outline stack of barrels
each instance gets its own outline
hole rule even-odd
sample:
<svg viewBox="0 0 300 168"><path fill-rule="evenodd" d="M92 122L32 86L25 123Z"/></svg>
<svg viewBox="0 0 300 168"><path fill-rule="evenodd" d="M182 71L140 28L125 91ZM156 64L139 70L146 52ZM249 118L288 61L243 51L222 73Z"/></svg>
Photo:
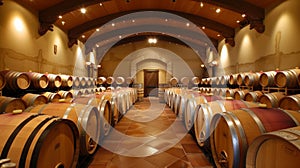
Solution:
<svg viewBox="0 0 300 168"><path fill-rule="evenodd" d="M95 87L95 80L85 77L77 77L66 75L44 74L29 72L1 71L0 76L0 83L3 94L0 98L0 135L1 139L0 146L1 165L15 165L15 167L41 167L45 168L62 167L77 167L81 158L93 155L96 152L98 144L109 134L110 130L130 108L137 101L137 93L135 88L119 88L113 91L109 90L105 92L101 89L76 95L72 94L77 90L80 90ZM10 95L15 95L20 97L13 97Z"/></svg>
<svg viewBox="0 0 300 168"><path fill-rule="evenodd" d="M218 167L238 168L241 167L297 167L299 163L300 148L299 144L300 128L300 70L298 68L283 71L253 72L228 75L220 77L206 78L201 80L199 90L174 87L165 90L165 102L183 122L187 130L192 132L200 147L204 149L213 158L214 164Z"/></svg>

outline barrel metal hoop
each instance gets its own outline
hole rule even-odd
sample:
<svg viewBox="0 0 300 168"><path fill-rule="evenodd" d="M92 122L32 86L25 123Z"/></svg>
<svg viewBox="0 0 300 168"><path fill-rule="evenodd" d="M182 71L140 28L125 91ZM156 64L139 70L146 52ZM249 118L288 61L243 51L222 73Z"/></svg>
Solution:
<svg viewBox="0 0 300 168"><path fill-rule="evenodd" d="M11 146L13 142L17 135L25 125L39 115L32 115L26 119L19 124L12 133L6 142L4 146L2 151L1 156L0 158L2 159L7 158L8 153Z"/></svg>
<svg viewBox="0 0 300 168"><path fill-rule="evenodd" d="M30 148L32 142L42 127L49 121L54 118L56 117L52 116L47 118L37 125L31 133L24 146L19 160L19 168L25 168L26 158L28 157L26 157ZM32 168L36 168L36 165L31 165L34 161L36 161L37 160L31 159L30 163L31 163L30 166ZM33 154L33 159L35 155L37 155L36 158L38 155L38 153Z"/></svg>
<svg viewBox="0 0 300 168"><path fill-rule="evenodd" d="M237 168L239 164L240 156L239 154L240 148L238 144L238 138L236 130L235 130L233 125L234 125L233 121L231 119L228 115L229 112L225 112L223 113L218 113L212 118L211 125L210 135L214 138L214 136L213 132L215 129L216 125L219 121L221 117L223 117L227 123L229 127L230 131L230 132L232 135L232 141L234 154L233 159L233 168ZM212 145L212 148L214 148L216 147ZM217 161L217 158L216 159Z"/></svg>
<svg viewBox="0 0 300 168"><path fill-rule="evenodd" d="M75 103L71 104L66 110L65 113L62 118L65 119L67 119L69 114L73 108L74 108L76 104Z"/></svg>
<svg viewBox="0 0 300 168"><path fill-rule="evenodd" d="M300 124L298 120L296 119L295 118L295 117L285 110L280 108L279 109L289 116L294 122L298 127Z"/></svg>

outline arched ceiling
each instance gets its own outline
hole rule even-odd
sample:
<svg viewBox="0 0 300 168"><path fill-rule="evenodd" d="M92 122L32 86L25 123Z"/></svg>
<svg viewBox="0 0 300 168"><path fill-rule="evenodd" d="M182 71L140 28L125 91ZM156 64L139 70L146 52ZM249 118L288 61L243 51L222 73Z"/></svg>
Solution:
<svg viewBox="0 0 300 168"><path fill-rule="evenodd" d="M39 34L43 35L49 31L53 31L53 24L65 31L69 37L69 48L79 40L85 43L90 36L100 27L112 20L127 14L144 11L161 11L171 13L187 19L199 27L207 35L214 45L224 38L226 42L233 46L235 45L234 38L236 29L250 24L250 29L255 29L258 33L263 33L265 28L263 23L265 15L265 9L278 3L283 0L15 0L19 3L38 12L40 21ZM86 14L81 13L80 8L86 8ZM4 3L5 5L5 1L0 0L0 5ZM217 9L221 9L219 13L216 12ZM111 31L115 31L113 28Z"/></svg>

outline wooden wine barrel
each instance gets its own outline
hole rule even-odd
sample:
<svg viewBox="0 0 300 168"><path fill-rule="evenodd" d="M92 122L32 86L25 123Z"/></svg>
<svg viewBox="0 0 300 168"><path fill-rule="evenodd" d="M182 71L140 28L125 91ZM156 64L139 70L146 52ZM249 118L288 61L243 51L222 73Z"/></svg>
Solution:
<svg viewBox="0 0 300 168"><path fill-rule="evenodd" d="M234 92L233 98L237 100L244 100L245 95L251 91L248 90L238 90Z"/></svg>
<svg viewBox="0 0 300 168"><path fill-rule="evenodd" d="M63 89L67 89L68 90L72 88L73 84L73 77L69 75L60 75L62 80L62 82L61 86Z"/></svg>
<svg viewBox="0 0 300 168"><path fill-rule="evenodd" d="M200 146L204 146L205 142L209 138L210 134L210 123L212 118L215 114L227 111L235 110L243 108L259 107L259 104L251 102L241 101L243 100L217 100L209 102L196 106L195 111L194 129L195 135L197 141Z"/></svg>
<svg viewBox="0 0 300 168"><path fill-rule="evenodd" d="M298 111L300 110L300 94L298 94L294 95L284 96L279 102L279 107L283 109L289 110L293 110Z"/></svg>
<svg viewBox="0 0 300 168"><path fill-rule="evenodd" d="M33 72L26 72L26 73L29 77L31 85L30 85L32 89L43 90L41 89L46 89L48 87L49 81L48 77L44 74Z"/></svg>
<svg viewBox="0 0 300 168"><path fill-rule="evenodd" d="M96 107L87 105L71 103L50 103L48 104L40 105L30 108L28 108L25 110L31 113L44 114L53 116L57 116L62 118L72 120L76 124L79 131L80 136L80 155L91 155L96 151L97 147L97 143L100 138L101 133L100 126L100 114Z"/></svg>
<svg viewBox="0 0 300 168"><path fill-rule="evenodd" d="M115 78L111 76L106 78L106 83L110 85L114 83L115 82Z"/></svg>
<svg viewBox="0 0 300 168"><path fill-rule="evenodd" d="M229 84L229 76L228 75L225 75L221 76L221 82L220 80L221 84L221 85L226 86Z"/></svg>
<svg viewBox="0 0 300 168"><path fill-rule="evenodd" d="M6 85L6 81L5 77L1 72L0 74L0 90L2 90L5 86Z"/></svg>
<svg viewBox="0 0 300 168"><path fill-rule="evenodd" d="M300 127L299 126L271 132L261 135L254 140L249 147L247 152L246 163L247 168L275 168L299 167L300 163L299 157L300 155Z"/></svg>
<svg viewBox="0 0 300 168"><path fill-rule="evenodd" d="M191 80L194 85L198 85L200 82L200 78L198 77L193 77Z"/></svg>
<svg viewBox="0 0 300 168"><path fill-rule="evenodd" d="M117 103L119 111L121 115L126 115L124 114L128 111L127 110L126 95L122 93L117 93Z"/></svg>
<svg viewBox="0 0 300 168"><path fill-rule="evenodd" d="M62 98L61 97L58 93L46 92L41 95L43 95L48 98L48 102L60 102L58 101Z"/></svg>
<svg viewBox="0 0 300 168"><path fill-rule="evenodd" d="M73 87L78 90L79 87L80 89L80 80L78 76L72 76L73 80Z"/></svg>
<svg viewBox="0 0 300 168"><path fill-rule="evenodd" d="M115 80L117 85L122 85L125 81L124 77L118 76L118 78L117 76Z"/></svg>
<svg viewBox="0 0 300 168"><path fill-rule="evenodd" d="M39 94L28 93L26 94L23 96L22 95L22 100L25 102L26 106L26 107L39 105L48 103L48 98L46 96Z"/></svg>
<svg viewBox="0 0 300 168"><path fill-rule="evenodd" d="M60 88L62 84L62 80L60 76L55 74L45 74L48 78L49 79L48 88L53 89L51 90L56 90Z"/></svg>
<svg viewBox="0 0 300 168"><path fill-rule="evenodd" d="M1 135L0 148L1 158L10 158L12 163L16 163L18 168L27 168L31 167L46 168L62 167L75 168L77 164L79 155L79 136L77 127L72 121L46 115L39 115L31 113L23 113L19 114L6 114L0 115L0 137Z"/></svg>
<svg viewBox="0 0 300 168"><path fill-rule="evenodd" d="M73 98L74 97L72 93L73 92L61 90L57 92L61 97L63 99L69 100Z"/></svg>
<svg viewBox="0 0 300 168"><path fill-rule="evenodd" d="M178 94L174 93L173 96L175 97L172 98L173 102L171 104L171 110L173 110L173 111L177 116L179 109L180 105L182 96L184 96L182 94Z"/></svg>
<svg viewBox="0 0 300 168"><path fill-rule="evenodd" d="M236 81L237 85L241 86L245 85L245 84L244 80L246 76L248 73L239 73L238 75L237 73Z"/></svg>
<svg viewBox="0 0 300 168"><path fill-rule="evenodd" d="M105 83L106 82L106 78L104 77L98 77L97 80L97 84L101 85Z"/></svg>
<svg viewBox="0 0 300 168"><path fill-rule="evenodd" d="M82 88L87 88L88 86L88 82L86 77L79 77L79 87Z"/></svg>
<svg viewBox="0 0 300 168"><path fill-rule="evenodd" d="M255 107L255 108L240 109L229 112L218 113L213 116L211 123L211 134L210 139L211 149L214 161L217 167L224 167L237 168L245 166L245 162L247 150L248 146L252 143L255 138L265 133L282 129L293 127L299 125L300 117L300 113L295 111L286 111L276 108L259 108Z"/></svg>
<svg viewBox="0 0 300 168"><path fill-rule="evenodd" d="M254 90L258 90L256 89L260 88L260 84L259 81L261 73L259 72L255 73L250 73L246 74L245 79L244 77L244 82L246 86L251 87L253 87Z"/></svg>
<svg viewBox="0 0 300 168"><path fill-rule="evenodd" d="M229 74L229 78L228 81L229 85L233 86L237 85L237 78L238 74L231 74L230 76Z"/></svg>
<svg viewBox="0 0 300 168"><path fill-rule="evenodd" d="M245 94L244 99L245 101L254 102L258 102L260 98L263 94L263 92L261 91L251 91L253 92L249 92Z"/></svg>
<svg viewBox="0 0 300 168"><path fill-rule="evenodd" d="M282 71L278 71L275 76L274 79L276 86L281 87L295 88L299 88L298 81L298 77L300 73L300 69L289 69L291 70Z"/></svg>
<svg viewBox="0 0 300 168"><path fill-rule="evenodd" d="M260 97L259 102L263 104L266 104L267 108L273 108L271 107L275 108L279 107L279 101L285 96L284 93L280 92L275 92L271 93L265 94Z"/></svg>
<svg viewBox="0 0 300 168"><path fill-rule="evenodd" d="M193 94L191 93L187 93L185 94L181 94L180 102L178 108L178 112L176 114L179 118L179 119L184 121L185 123L185 113L187 105L188 100L193 97Z"/></svg>
<svg viewBox="0 0 300 168"><path fill-rule="evenodd" d="M172 77L169 82L170 82L171 87L172 86L176 86L178 83L178 78L174 77Z"/></svg>
<svg viewBox="0 0 300 168"><path fill-rule="evenodd" d="M26 104L22 99L18 98L2 96L0 96L0 114L3 113L12 113L12 112L17 110L20 111L24 111L26 108Z"/></svg>
<svg viewBox="0 0 300 168"><path fill-rule="evenodd" d="M101 102L99 111L100 113L100 119L101 119L100 121L101 127L99 128L103 129L100 131L104 134L103 135L101 139L105 136L107 136L109 133L112 127L113 115L111 111L111 106L110 102L106 99L105 99Z"/></svg>
<svg viewBox="0 0 300 168"><path fill-rule="evenodd" d="M181 84L185 85L183 86L188 86L189 82L190 81L188 77L182 77L180 80Z"/></svg>
<svg viewBox="0 0 300 168"><path fill-rule="evenodd" d="M226 97L230 97L234 98L234 93L240 89L227 89L225 95Z"/></svg>
<svg viewBox="0 0 300 168"><path fill-rule="evenodd" d="M194 95L188 99L187 100L186 107L184 113L184 118L185 126L187 130L190 130L194 124L194 120L196 109L197 106L205 103L214 101L224 99L219 96L211 95Z"/></svg>
<svg viewBox="0 0 300 168"><path fill-rule="evenodd" d="M1 71L2 74L5 78L6 83L5 87L9 90L15 91L18 90L25 90L29 88L31 83L30 78L27 74L23 72L19 72L7 70L3 70L5 71Z"/></svg>
<svg viewBox="0 0 300 168"><path fill-rule="evenodd" d="M260 75L259 80L260 85L264 87L271 87L275 86L275 83L274 78L276 74L276 71L267 71L269 72L264 72Z"/></svg>

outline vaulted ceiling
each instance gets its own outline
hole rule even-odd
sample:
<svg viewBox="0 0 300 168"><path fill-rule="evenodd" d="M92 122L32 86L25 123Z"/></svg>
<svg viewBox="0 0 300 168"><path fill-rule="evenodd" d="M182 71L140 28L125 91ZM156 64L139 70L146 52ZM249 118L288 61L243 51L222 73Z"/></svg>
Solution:
<svg viewBox="0 0 300 168"><path fill-rule="evenodd" d="M147 11L151 11L164 12L176 15L186 19L203 31L212 43L216 46L219 41L223 39L232 46L236 45L234 39L236 29L249 25L252 30L263 34L265 27L263 22L265 15L265 9L278 3L282 0L15 0L19 3L29 8L38 12L40 21L39 34L43 35L49 31L53 31L53 25L55 25L67 33L69 40L69 47L73 46L79 40L84 43L102 27L109 22L113 20L129 14ZM111 29L105 29L106 33L110 32L113 36L99 34L109 41L116 41L114 36L121 36L113 32L128 30L130 36L130 40L137 40L144 36L156 34L158 33L147 29L148 32L133 32L129 30L145 25L149 27L153 24L164 26L173 26L172 29L186 30L183 25L189 26L190 24L182 20L170 22L169 18L164 18L165 24L162 20L164 16L156 16L136 18L125 17L121 20L111 23ZM185 39L196 44L206 43L206 41L198 40L194 38L192 33L190 36L186 35ZM171 40L176 38L176 34L163 32L158 35L165 36L165 40ZM93 44L97 45L102 42L106 39L101 38L97 41L94 37ZM86 12L82 13L81 8L85 8ZM0 5L6 1L0 1Z"/></svg>

